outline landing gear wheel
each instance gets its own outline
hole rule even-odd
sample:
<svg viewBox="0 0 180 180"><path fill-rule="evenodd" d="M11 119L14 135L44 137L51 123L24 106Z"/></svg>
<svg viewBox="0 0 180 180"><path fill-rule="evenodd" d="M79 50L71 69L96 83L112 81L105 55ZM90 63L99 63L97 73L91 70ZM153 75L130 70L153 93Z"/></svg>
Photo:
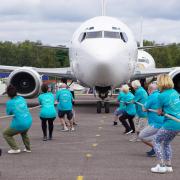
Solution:
<svg viewBox="0 0 180 180"><path fill-rule="evenodd" d="M97 113L100 114L101 112L102 105L101 101L98 101L97 104Z"/></svg>
<svg viewBox="0 0 180 180"><path fill-rule="evenodd" d="M106 102L104 103L105 113L109 113L110 111L110 107L109 102Z"/></svg>

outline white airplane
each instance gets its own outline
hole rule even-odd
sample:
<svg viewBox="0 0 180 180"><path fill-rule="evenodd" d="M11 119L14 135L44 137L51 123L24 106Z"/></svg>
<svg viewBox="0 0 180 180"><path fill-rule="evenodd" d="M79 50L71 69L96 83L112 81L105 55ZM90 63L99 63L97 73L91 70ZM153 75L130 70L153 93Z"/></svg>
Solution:
<svg viewBox="0 0 180 180"><path fill-rule="evenodd" d="M57 76L64 78L77 80L79 84L95 89L100 99L104 100L108 97L109 91L123 83L128 82L133 79L143 79L147 77L155 76L162 73L169 73L175 83L175 87L180 93L180 67L172 68L155 68L155 62L151 55L142 49L151 48L151 46L141 47L138 48L134 36L128 26L116 18L105 16L104 15L93 18L85 22L77 29L73 35L69 49L70 67L66 68L46 68L24 67L4 66L0 66L0 70L6 71L10 71L11 73L8 79L8 84L12 84L17 88L18 94L26 98L32 98L36 96L40 93L40 87L42 83L41 76L42 74ZM100 113L102 105L103 104L105 108L105 112L109 113L109 107L108 102L102 103L98 100L97 107L97 112ZM63 46L58 48L64 48Z"/></svg>

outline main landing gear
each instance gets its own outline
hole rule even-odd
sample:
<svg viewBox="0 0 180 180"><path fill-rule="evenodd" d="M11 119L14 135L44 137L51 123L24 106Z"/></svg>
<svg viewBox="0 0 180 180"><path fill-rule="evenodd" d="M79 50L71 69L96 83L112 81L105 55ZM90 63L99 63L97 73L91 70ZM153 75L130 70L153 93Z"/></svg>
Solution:
<svg viewBox="0 0 180 180"><path fill-rule="evenodd" d="M103 109L104 107L105 113L109 113L110 111L110 103L107 101L98 101L97 104L97 112L99 115L102 111L102 107Z"/></svg>

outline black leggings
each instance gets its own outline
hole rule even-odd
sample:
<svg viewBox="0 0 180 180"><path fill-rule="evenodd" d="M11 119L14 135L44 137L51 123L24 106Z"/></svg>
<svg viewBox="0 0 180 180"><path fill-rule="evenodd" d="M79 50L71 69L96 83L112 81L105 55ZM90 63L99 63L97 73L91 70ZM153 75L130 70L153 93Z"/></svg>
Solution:
<svg viewBox="0 0 180 180"><path fill-rule="evenodd" d="M124 127L125 127L126 131L127 132L131 130L133 130L134 133L135 131L135 127L133 119L135 117L126 113L125 113L120 117L119 118L119 119ZM128 124L126 119L128 119L129 124Z"/></svg>
<svg viewBox="0 0 180 180"><path fill-rule="evenodd" d="M47 137L47 121L48 123L49 133L49 137L52 137L53 130L54 126L53 121L56 119L54 118L44 118L40 117L41 121L41 124L44 137Z"/></svg>

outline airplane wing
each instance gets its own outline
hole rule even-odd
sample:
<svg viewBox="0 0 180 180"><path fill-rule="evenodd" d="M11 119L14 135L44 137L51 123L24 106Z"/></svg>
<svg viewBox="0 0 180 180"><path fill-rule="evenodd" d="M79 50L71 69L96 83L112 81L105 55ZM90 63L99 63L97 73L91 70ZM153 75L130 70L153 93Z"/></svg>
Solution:
<svg viewBox="0 0 180 180"><path fill-rule="evenodd" d="M169 46L173 44L169 44L167 45L158 45L146 46L142 46L138 47L138 50L144 50L156 48L168 47Z"/></svg>
<svg viewBox="0 0 180 180"><path fill-rule="evenodd" d="M75 80L76 79L73 73L71 68L69 67L65 68L33 68L34 70L38 72L38 73L42 75L46 75L60 77L71 79Z"/></svg>
<svg viewBox="0 0 180 180"><path fill-rule="evenodd" d="M37 47L48 48L54 49L65 50L69 50L69 48L67 46L63 45L54 46L50 45L36 45Z"/></svg>
<svg viewBox="0 0 180 180"><path fill-rule="evenodd" d="M32 67L28 67L26 68L30 68L34 70L40 74L41 75L46 75L59 77L71 79L75 80L76 79L70 67L64 68L38 68ZM9 72L9 73L15 70L22 68L23 67L17 66L6 66L0 65L0 71L3 72Z"/></svg>
<svg viewBox="0 0 180 180"><path fill-rule="evenodd" d="M142 69L142 70L140 69L136 70L134 74L131 79L134 80L132 79L137 79L151 77L156 76L160 74L166 74L171 72L176 69L174 68L154 68L150 69Z"/></svg>
<svg viewBox="0 0 180 180"><path fill-rule="evenodd" d="M17 69L21 68L22 67L14 66L6 66L0 65L0 71L3 72L11 72Z"/></svg>

